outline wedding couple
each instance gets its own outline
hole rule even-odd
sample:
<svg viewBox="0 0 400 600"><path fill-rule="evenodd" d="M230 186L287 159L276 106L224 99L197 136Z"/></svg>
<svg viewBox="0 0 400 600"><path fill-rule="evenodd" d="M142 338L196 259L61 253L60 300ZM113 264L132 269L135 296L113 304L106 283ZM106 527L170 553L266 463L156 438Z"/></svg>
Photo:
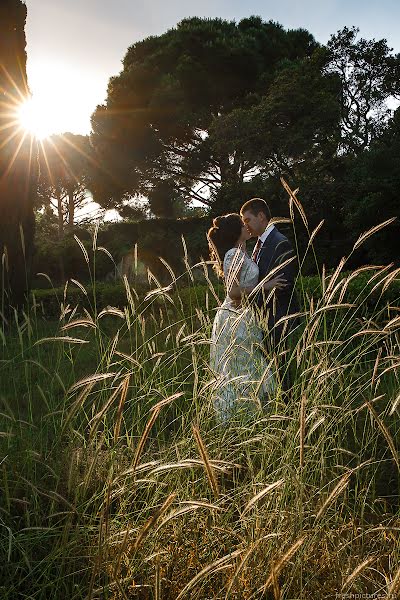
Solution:
<svg viewBox="0 0 400 600"><path fill-rule="evenodd" d="M211 259L214 263L217 274L224 279L226 294L225 300L218 309L214 320L211 340L210 365L217 377L215 385L214 406L220 421L225 422L234 416L246 415L264 407L277 388L277 379L271 368L271 358L277 354L278 347L282 350L290 333L297 324L296 318L289 316L299 312L294 287L297 271L294 252L290 243L271 221L271 215L267 203L259 198L253 198L243 205L239 214L233 213L216 217L207 235ZM246 252L246 241L252 237L258 237L251 259Z"/></svg>

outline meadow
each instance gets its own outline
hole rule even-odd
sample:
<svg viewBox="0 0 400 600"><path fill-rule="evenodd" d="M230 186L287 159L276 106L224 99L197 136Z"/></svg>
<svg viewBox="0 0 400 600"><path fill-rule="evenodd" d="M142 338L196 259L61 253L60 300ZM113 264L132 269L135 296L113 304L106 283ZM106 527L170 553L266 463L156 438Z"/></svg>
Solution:
<svg viewBox="0 0 400 600"><path fill-rule="evenodd" d="M95 277L90 288L72 280L59 300L59 318L44 316L37 297L23 314L3 323L1 332L0 395L1 501L0 505L1 599L138 599L142 600L215 599L299 599L367 597L397 598L400 590L399 489L400 320L396 287L400 272L392 266L368 266L349 272L344 259L333 272L317 274L309 285L300 278L298 288L303 308L302 327L286 351L284 360L293 377L289 395L278 389L267 410L223 426L215 421L212 400L217 385L208 365L210 331L215 310L224 292L210 276L209 264L191 265L185 255L186 273L178 278L169 267L171 285L162 287L151 273L145 295L124 281L124 306L98 304ZM82 246L91 274L99 248L94 237L91 255ZM85 305L71 303L68 291L79 288ZM356 242L355 249L377 231L377 227ZM310 233L309 253L315 233Z"/></svg>

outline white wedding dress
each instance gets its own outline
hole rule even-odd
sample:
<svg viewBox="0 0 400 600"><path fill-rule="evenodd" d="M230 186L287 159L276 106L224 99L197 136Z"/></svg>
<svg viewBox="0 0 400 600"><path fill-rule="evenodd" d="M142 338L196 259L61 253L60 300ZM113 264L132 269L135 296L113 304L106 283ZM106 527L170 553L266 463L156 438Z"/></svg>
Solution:
<svg viewBox="0 0 400 600"><path fill-rule="evenodd" d="M225 422L235 416L246 417L265 407L266 402L271 396L275 388L274 378L263 350L263 333L257 323L254 310L249 304L236 309L228 294L218 310L214 320L211 339L210 365L216 377L214 385L213 402L219 420ZM241 287L254 287L258 282L259 272L257 264L251 260L245 252L237 248L232 248L226 253L223 266L225 282L229 284L230 278L237 278Z"/></svg>

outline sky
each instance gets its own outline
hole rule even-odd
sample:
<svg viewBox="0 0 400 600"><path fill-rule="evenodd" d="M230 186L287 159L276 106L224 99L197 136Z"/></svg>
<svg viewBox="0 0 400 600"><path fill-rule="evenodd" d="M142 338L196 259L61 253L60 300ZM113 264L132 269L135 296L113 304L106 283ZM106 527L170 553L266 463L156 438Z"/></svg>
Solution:
<svg viewBox="0 0 400 600"><path fill-rule="evenodd" d="M27 66L29 86L39 111L43 134L69 132L85 134L90 133L90 115L106 98L108 79L120 72L122 60L129 46L151 35L158 35L175 26L181 19L192 16L221 18L238 21L251 15L259 15L266 21L270 20L279 21L286 29L307 28L319 42L326 43L330 35L346 25L359 27L361 36L365 38L386 39L395 52L400 52L400 0L278 0L168 0L111 0L26 0L28 14L26 28L28 62Z"/></svg>

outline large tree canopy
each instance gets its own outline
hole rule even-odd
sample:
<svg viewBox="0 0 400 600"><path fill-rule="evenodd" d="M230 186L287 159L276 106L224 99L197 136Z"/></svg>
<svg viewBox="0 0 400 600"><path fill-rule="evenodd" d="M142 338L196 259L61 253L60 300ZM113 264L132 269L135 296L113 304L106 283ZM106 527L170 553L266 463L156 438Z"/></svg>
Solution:
<svg viewBox="0 0 400 600"><path fill-rule="evenodd" d="M27 11L25 4L19 0L2 0L0 4L0 214L0 252L3 275L0 282L0 289L2 308L21 305L23 301L29 279L29 269L33 243L34 222L33 203L36 192L36 150L34 140L20 129L16 115L18 105L29 96L26 75L25 35L24 30Z"/></svg>
<svg viewBox="0 0 400 600"><path fill-rule="evenodd" d="M219 122L236 111L230 131L253 116L253 112L267 94L279 73L311 55L317 46L311 34L304 30L285 31L280 25L272 22L265 23L259 17L252 17L236 23L216 19L210 20L195 18L182 21L177 27L158 37L151 37L129 48L124 60L122 73L110 80L106 105L97 108L92 118L93 133L92 138L101 167L93 189L97 200L104 206L117 205L122 199L138 193L149 197L167 181L169 188L175 190L174 195L190 200L197 199L211 206L223 186L240 185L259 162L252 148L249 156L240 148L223 146L217 136Z"/></svg>

